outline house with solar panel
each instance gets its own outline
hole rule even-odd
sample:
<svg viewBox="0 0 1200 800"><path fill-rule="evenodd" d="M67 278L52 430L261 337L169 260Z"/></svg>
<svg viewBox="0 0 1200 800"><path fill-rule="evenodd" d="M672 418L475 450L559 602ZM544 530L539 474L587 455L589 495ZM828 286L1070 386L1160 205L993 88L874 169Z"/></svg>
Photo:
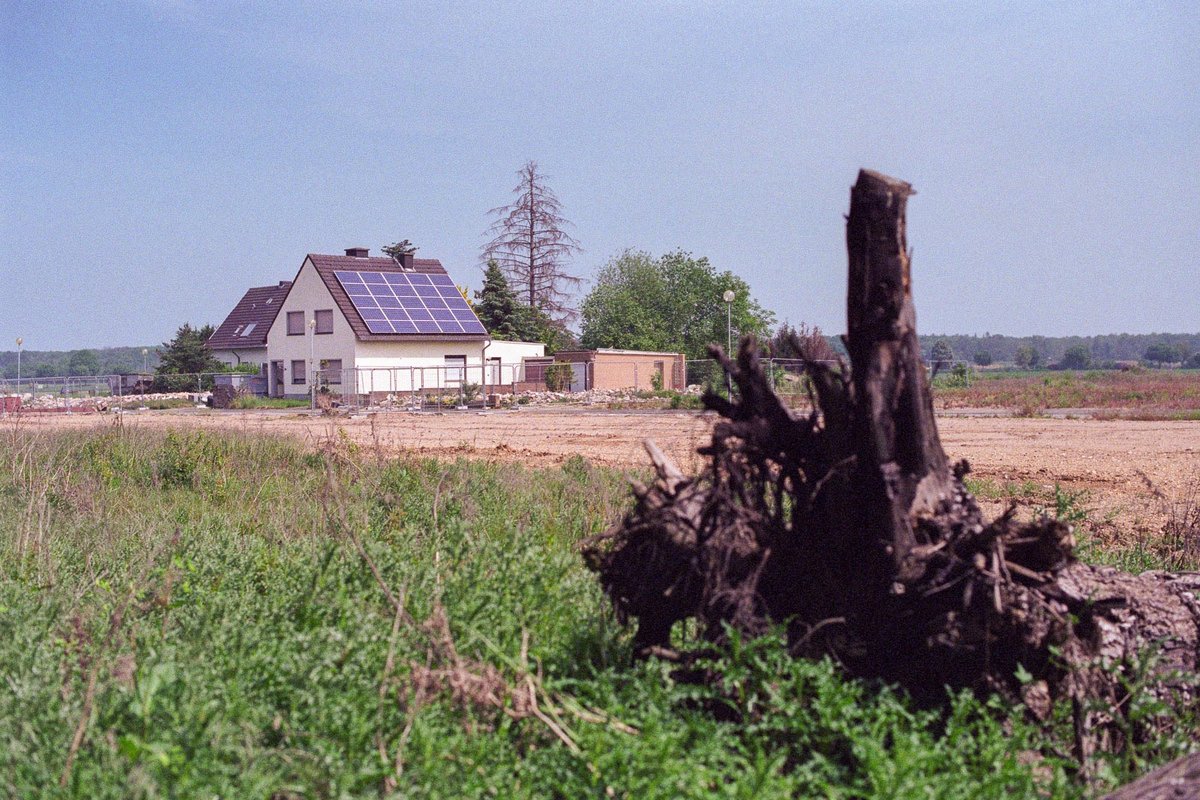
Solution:
<svg viewBox="0 0 1200 800"><path fill-rule="evenodd" d="M371 257L367 248L349 248L344 255L309 254L279 300L270 300L273 315L266 325L264 345L252 355L232 347L240 337L257 342L266 311L245 338L237 327L261 306L244 298L208 342L215 354L244 359L259 358L261 362L269 396L308 397L314 386L337 393L372 397L451 389L474 383L489 392L508 390L523 379L524 360L544 357L543 343L493 341L438 259ZM233 336L217 336L228 327Z"/></svg>

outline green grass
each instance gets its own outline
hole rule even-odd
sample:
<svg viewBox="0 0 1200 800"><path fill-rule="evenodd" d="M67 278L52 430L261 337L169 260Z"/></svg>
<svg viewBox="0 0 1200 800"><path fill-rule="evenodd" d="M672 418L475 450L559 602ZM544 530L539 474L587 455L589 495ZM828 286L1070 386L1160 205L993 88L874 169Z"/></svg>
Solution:
<svg viewBox="0 0 1200 800"><path fill-rule="evenodd" d="M307 399L297 399L262 397L254 395L240 395L233 400L231 408L244 410L251 409L272 409L307 408L311 406L311 401Z"/></svg>
<svg viewBox="0 0 1200 800"><path fill-rule="evenodd" d="M1069 708L1042 726L998 702L958 693L941 709L921 709L894 687L843 678L834 663L793 660L776 637L737 642L713 665L723 681L706 686L675 683L664 663L632 663L629 641L576 552L579 539L602 530L628 507L625 477L575 457L556 470L470 462L390 460L337 439L317 453L278 439L227 434L134 432L108 425L89 432L37 435L13 426L0 439L0 793L15 797L464 797L791 798L1084 796L1069 758ZM1182 752L1191 740L1178 724L1124 757L1101 762L1101 788ZM70 770L64 770L77 727L83 735ZM399 623L383 586L408 612ZM542 717L528 713L533 690Z"/></svg>

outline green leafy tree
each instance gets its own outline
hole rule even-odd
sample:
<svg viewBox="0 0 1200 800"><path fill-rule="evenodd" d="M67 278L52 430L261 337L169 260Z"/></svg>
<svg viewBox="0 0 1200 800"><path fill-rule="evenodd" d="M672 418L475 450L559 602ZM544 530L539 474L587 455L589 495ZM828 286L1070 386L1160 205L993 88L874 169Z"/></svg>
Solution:
<svg viewBox="0 0 1200 800"><path fill-rule="evenodd" d="M1014 363L1019 367L1030 369L1040 366L1041 362L1041 353L1034 347L1030 345L1023 345L1017 348L1014 358Z"/></svg>
<svg viewBox="0 0 1200 800"><path fill-rule="evenodd" d="M978 366L990 366L993 362L993 355L987 350L979 350L974 353L973 358L974 363Z"/></svg>
<svg viewBox="0 0 1200 800"><path fill-rule="evenodd" d="M1082 344L1070 347L1066 350L1060 364L1065 369L1088 369L1091 365L1091 353L1087 346Z"/></svg>
<svg viewBox="0 0 1200 800"><path fill-rule="evenodd" d="M952 347L948 341L944 339L940 339L934 343L930 353L930 362L937 368L944 368L950 365L954 359L954 353Z"/></svg>
<svg viewBox="0 0 1200 800"><path fill-rule="evenodd" d="M214 331L212 324L194 328L188 323L184 323L171 341L165 342L157 352L160 360L156 372L155 386L158 391L181 391L196 388L196 379L188 374L219 372L223 370L222 364L214 358L205 344ZM211 383L211 376L204 383ZM172 377L180 374L184 377Z"/></svg>
<svg viewBox="0 0 1200 800"><path fill-rule="evenodd" d="M1146 348L1144 355L1145 360L1161 365L1165 363L1170 363L1176 361L1179 356L1178 350L1174 347L1165 343L1155 343Z"/></svg>
<svg viewBox="0 0 1200 800"><path fill-rule="evenodd" d="M97 353L93 350L84 349L72 351L67 362L67 374L73 376L98 375L100 365Z"/></svg>
<svg viewBox="0 0 1200 800"><path fill-rule="evenodd" d="M418 248L407 239L381 247L382 252L397 261L400 261L401 256L415 254Z"/></svg>
<svg viewBox="0 0 1200 800"><path fill-rule="evenodd" d="M697 258L681 250L655 258L644 252L627 251L612 259L601 269L593 288L583 302L581 346L681 352L691 359L707 358L707 347L711 342L726 346L728 310L735 343L740 335L753 334L766 343L773 325L774 315L754 301L746 281L728 271L718 273L706 258ZM722 296L727 289L733 291L735 300L727 307Z"/></svg>

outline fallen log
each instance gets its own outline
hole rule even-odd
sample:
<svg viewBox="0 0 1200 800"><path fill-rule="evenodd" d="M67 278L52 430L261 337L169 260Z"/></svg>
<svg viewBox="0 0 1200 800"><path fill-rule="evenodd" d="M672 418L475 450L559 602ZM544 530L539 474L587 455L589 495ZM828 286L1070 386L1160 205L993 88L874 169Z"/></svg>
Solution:
<svg viewBox="0 0 1200 800"><path fill-rule="evenodd" d="M718 346L711 349L739 389L735 400L708 393L704 404L719 414L700 475L688 477L651 446L657 480L650 486L634 485L635 507L619 524L584 545L584 555L623 621L638 621L634 645L644 654L669 652L671 628L678 620L697 618L708 641L719 642L730 627L751 635L785 623L796 656L833 655L851 674L878 677L904 685L918 698L943 698L946 685L1001 692L1043 719L1057 700L1068 697L1075 710L1077 756L1085 765L1096 748L1119 748L1131 727L1115 724L1137 666L1152 658L1158 678L1152 689L1177 704L1195 702L1191 682L1171 677L1196 672L1200 646L1200 575L1153 572L1133 575L1076 561L1071 528L1051 518L1020 524L1011 512L987 521L963 483L967 462L951 465L941 445L917 337L905 219L910 184L864 169L853 188L846 231L849 262L847 365L806 364L815 409L809 414L793 414L773 392L752 340L742 340L735 363Z"/></svg>

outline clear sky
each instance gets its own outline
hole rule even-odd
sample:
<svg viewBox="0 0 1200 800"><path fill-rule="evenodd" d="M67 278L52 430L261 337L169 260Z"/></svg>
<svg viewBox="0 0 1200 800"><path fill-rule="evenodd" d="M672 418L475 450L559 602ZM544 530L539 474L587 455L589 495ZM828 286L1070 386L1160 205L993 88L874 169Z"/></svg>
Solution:
<svg viewBox="0 0 1200 800"><path fill-rule="evenodd" d="M292 278L305 254L411 239L462 283L479 287L478 253L489 208L506 203L521 163L534 158L551 178L585 252L574 263L584 278L624 248L689 250L745 277L760 301L783 319L844 331L845 264L843 215L858 167L873 167L914 183L909 218L919 325L923 333L1079 334L1200 331L1200 5L1195 2L834 3L741 2L539 3L80 2L4 1L0 12L0 350L22 334L29 350L162 342L184 321L218 323L247 288Z"/></svg>

